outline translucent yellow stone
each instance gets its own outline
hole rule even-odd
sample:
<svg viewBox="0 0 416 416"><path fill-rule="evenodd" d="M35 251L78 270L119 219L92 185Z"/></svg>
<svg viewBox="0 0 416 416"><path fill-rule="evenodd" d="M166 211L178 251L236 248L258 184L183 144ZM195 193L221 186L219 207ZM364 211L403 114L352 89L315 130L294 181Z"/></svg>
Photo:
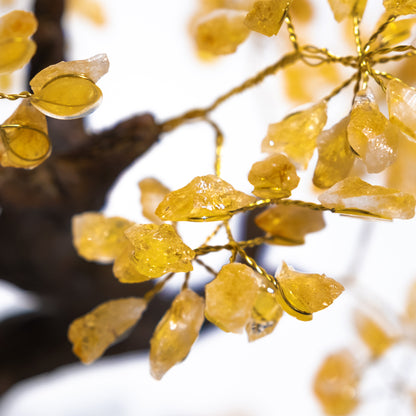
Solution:
<svg viewBox="0 0 416 416"><path fill-rule="evenodd" d="M26 98L22 102L15 111L0 127L1 140L0 149L0 164L3 166L10 166L20 168L31 169L37 166L49 157L51 150L51 145L48 135L47 124L45 116L34 108Z"/></svg>
<svg viewBox="0 0 416 416"><path fill-rule="evenodd" d="M383 0L383 4L386 10L389 14L400 15L416 14L416 1L414 0Z"/></svg>
<svg viewBox="0 0 416 416"><path fill-rule="evenodd" d="M412 30L416 22L416 18L406 18L408 19L397 20L389 24L385 30L381 33L376 44L377 47L390 47L401 43L407 39L411 36ZM381 24L387 19L388 13L383 16L383 20L379 22Z"/></svg>
<svg viewBox="0 0 416 416"><path fill-rule="evenodd" d="M117 217L106 217L102 214L97 212L86 212L72 217L72 227L73 243L79 255L87 260L105 264L114 261L115 257L120 254L124 244L126 244L126 238L123 232L133 225L133 223L123 218Z"/></svg>
<svg viewBox="0 0 416 416"><path fill-rule="evenodd" d="M264 199L268 199L290 197L292 189L296 188L300 180L296 172L296 168L284 154L274 154L262 161L254 163L248 175L248 180L254 187L253 194Z"/></svg>
<svg viewBox="0 0 416 416"><path fill-rule="evenodd" d="M158 324L150 341L150 359L151 373L153 377L159 380L171 367L185 359L198 336L199 332L204 321L204 299L189 289L184 289L177 295L169 309Z"/></svg>
<svg viewBox="0 0 416 416"><path fill-rule="evenodd" d="M348 213L349 210L360 210L367 213L387 219L399 218L402 219L408 219L414 217L415 204L415 200L413 196L396 190L380 186L372 185L363 181L357 177L348 177L321 194L319 199L323 206Z"/></svg>
<svg viewBox="0 0 416 416"><path fill-rule="evenodd" d="M319 158L314 172L313 181L314 185L320 188L326 188L330 187L347 176L352 168L355 159L355 155L351 149L347 136L347 126L349 121L348 116L336 124L330 129L322 132L317 139L318 150Z"/></svg>
<svg viewBox="0 0 416 416"><path fill-rule="evenodd" d="M390 121L395 124L404 132L416 140L416 90L399 80L393 79L387 85L386 94Z"/></svg>
<svg viewBox="0 0 416 416"><path fill-rule="evenodd" d="M208 175L194 178L189 184L182 188L169 193L160 204L156 211L156 215L163 220L172 221L212 221L223 220L231 217L233 211L249 205L255 202L256 198L234 189L229 183L214 175Z"/></svg>
<svg viewBox="0 0 416 416"><path fill-rule="evenodd" d="M145 178L139 182L139 186L141 194L140 203L141 203L143 216L148 219L153 223L158 224L162 223L161 219L155 214L156 209L161 202L164 198L170 191L167 187L164 186L161 182L154 178Z"/></svg>
<svg viewBox="0 0 416 416"><path fill-rule="evenodd" d="M306 168L313 153L316 146L316 138L325 126L327 119L327 104L323 101L303 111L292 113L280 122L269 125L267 136L263 139L262 146L262 151L269 153L277 153L284 152L294 162L296 166Z"/></svg>
<svg viewBox="0 0 416 416"><path fill-rule="evenodd" d="M270 37L277 34L281 26L285 16L287 8L288 8L292 0L264 0L262 1L255 1L252 7L246 16L244 22L249 29Z"/></svg>
<svg viewBox="0 0 416 416"><path fill-rule="evenodd" d="M411 285L407 293L407 295L405 311L404 317L405 321L406 321L412 325L416 322L416 281L414 281Z"/></svg>
<svg viewBox="0 0 416 416"><path fill-rule="evenodd" d="M230 10L217 10L205 16L197 24L195 31L195 39L198 50L202 52L207 52L216 55L221 55L234 53L239 45L247 38L250 32L248 28L243 24L244 18L244 13Z"/></svg>
<svg viewBox="0 0 416 416"><path fill-rule="evenodd" d="M353 356L349 351L343 350L328 356L321 365L314 379L314 392L323 407L326 414L336 416L342 416L350 414L358 405L358 385L360 377L358 370L358 366Z"/></svg>
<svg viewBox="0 0 416 416"><path fill-rule="evenodd" d="M137 270L139 273L149 277L156 278L170 272L186 272L194 270L191 262L195 255L194 251L184 244L182 240L171 225L165 224L160 225L150 224L137 224L129 228L125 231L125 235L134 247L134 251L132 259L136 264Z"/></svg>
<svg viewBox="0 0 416 416"><path fill-rule="evenodd" d="M127 331L135 325L141 317L148 304L143 298L131 298L117 299L106 302L100 305L87 314L73 321L68 330L68 337L73 346L73 351L83 363L87 364L91 363L100 357L104 352L110 346Z"/></svg>
<svg viewBox="0 0 416 416"><path fill-rule="evenodd" d="M276 205L267 209L254 218L257 226L276 238L272 243L285 245L302 244L305 242L305 235L309 233L318 231L325 227L325 223L323 217L322 212L309 209L309 208L292 205Z"/></svg>
<svg viewBox="0 0 416 416"><path fill-rule="evenodd" d="M289 306L292 305L299 310L311 314L319 311L331 305L336 298L341 294L344 289L342 285L334 280L323 275L317 274L307 274L295 271L283 261L280 271L276 273L276 277L280 285L285 297L289 301ZM287 308L282 303L282 307L287 311Z"/></svg>
<svg viewBox="0 0 416 416"><path fill-rule="evenodd" d="M26 11L18 10L14 10L0 17L0 39L3 40L9 38L27 38L33 35L37 29L38 25L36 18L33 13Z"/></svg>
<svg viewBox="0 0 416 416"><path fill-rule="evenodd" d="M101 101L102 95L101 91L95 84L98 79L108 71L109 64L106 54L101 54L86 60L63 62L48 67L41 71L31 80L30 84L33 90L34 94L31 99L34 106L47 115L55 118L66 119L78 118L86 115L95 110Z"/></svg>
<svg viewBox="0 0 416 416"><path fill-rule="evenodd" d="M295 22L305 23L310 22L314 15L313 7L310 0L298 0L290 3L290 13Z"/></svg>
<svg viewBox="0 0 416 416"><path fill-rule="evenodd" d="M357 312L355 318L355 325L358 333L362 341L368 348L371 354L375 358L377 358L384 354L397 340L397 336L393 333L391 329L387 327L383 327L381 324L371 317L363 312Z"/></svg>
<svg viewBox="0 0 416 416"><path fill-rule="evenodd" d="M230 263L222 267L216 278L205 286L205 297L206 301L205 310L205 314L206 318L225 332L241 333L244 329L251 318L253 309L256 302L259 286L259 281L263 278L248 266L238 263Z"/></svg>
<svg viewBox="0 0 416 416"><path fill-rule="evenodd" d="M68 11L80 14L91 22L99 26L105 25L106 21L106 15L103 6L100 2L93 0L68 0L66 4L66 11Z"/></svg>
<svg viewBox="0 0 416 416"><path fill-rule="evenodd" d="M333 12L335 19L339 22L343 20L347 17L350 17L354 15L361 18L363 14L367 4L367 0L328 0L330 6Z"/></svg>

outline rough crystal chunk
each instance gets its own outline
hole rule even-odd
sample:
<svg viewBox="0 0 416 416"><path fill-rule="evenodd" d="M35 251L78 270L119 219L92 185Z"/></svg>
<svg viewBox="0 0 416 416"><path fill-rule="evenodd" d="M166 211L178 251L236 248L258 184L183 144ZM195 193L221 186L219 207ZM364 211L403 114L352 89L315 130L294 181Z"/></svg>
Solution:
<svg viewBox="0 0 416 416"><path fill-rule="evenodd" d="M141 194L140 203L141 203L143 216L148 219L153 223L158 224L162 223L161 219L155 214L156 209L161 202L164 198L170 191L167 187L164 186L161 182L154 178L145 178L139 182L139 186Z"/></svg>
<svg viewBox="0 0 416 416"><path fill-rule="evenodd" d="M404 132L416 140L416 90L399 80L394 79L388 82L386 92L389 115L391 123L395 124Z"/></svg>
<svg viewBox="0 0 416 416"><path fill-rule="evenodd" d="M194 251L184 244L182 240L171 225L165 224L160 225L150 224L138 224L131 227L125 231L125 235L134 247L134 252L132 258L136 265L138 273L154 278L159 277L170 272L188 272L193 270L191 261L195 256Z"/></svg>
<svg viewBox="0 0 416 416"><path fill-rule="evenodd" d="M221 55L234 53L239 45L247 38L250 32L243 23L244 19L244 13L230 10L217 10L205 16L199 22L196 27L195 39L199 52L207 52L216 55Z"/></svg>
<svg viewBox="0 0 416 416"><path fill-rule="evenodd" d="M270 37L277 34L280 29L286 13L286 11L292 0L264 0L262 1L255 1L252 7L246 16L244 22L249 29Z"/></svg>
<svg viewBox="0 0 416 416"><path fill-rule="evenodd" d="M73 351L83 363L87 364L91 363L100 357L104 352L111 345L127 331L135 325L141 317L148 304L144 299L134 297L108 301L100 305L87 314L73 321L69 328L68 337L73 345Z"/></svg>
<svg viewBox="0 0 416 416"><path fill-rule="evenodd" d="M335 19L339 22L343 20L348 17L356 16L361 18L363 14L367 4L367 0L328 0L330 6L334 15Z"/></svg>
<svg viewBox="0 0 416 416"><path fill-rule="evenodd" d="M341 416L350 414L358 405L358 385L360 377L357 364L349 351L343 350L327 357L319 368L314 380L314 392L324 409L327 415Z"/></svg>
<svg viewBox="0 0 416 416"><path fill-rule="evenodd" d="M274 154L262 161L254 163L248 175L248 180L254 187L253 194L264 199L268 199L290 197L292 189L296 188L300 180L296 172L296 169L284 154Z"/></svg>
<svg viewBox="0 0 416 416"><path fill-rule="evenodd" d="M323 132L319 135L317 141L319 158L314 172L313 181L314 185L320 188L328 188L346 177L349 173L353 165L355 159L355 155L351 149L347 136L347 127L349 119L345 118L330 129Z"/></svg>
<svg viewBox="0 0 416 416"><path fill-rule="evenodd" d="M380 172L393 163L397 156L398 141L401 134L400 130L394 125L389 122L379 110L373 95L365 92L357 93L351 113L347 130L348 132L348 140L351 146L354 150L363 160L367 167L368 173L376 173Z"/></svg>
<svg viewBox="0 0 416 416"><path fill-rule="evenodd" d="M404 219L408 219L414 217L415 204L415 200L413 196L396 190L379 186L369 184L356 177L349 177L339 182L318 197L323 206L341 211L358 210L387 219L399 218Z"/></svg>
<svg viewBox="0 0 416 416"><path fill-rule="evenodd" d="M47 123L45 116L34 108L26 98L22 102L15 111L0 127L1 140L0 147L0 164L5 167L10 166L19 168L32 169L40 164L49 157L51 150L51 144L48 136Z"/></svg>
<svg viewBox="0 0 416 416"><path fill-rule="evenodd" d="M257 226L276 238L272 243L284 245L301 244L305 243L305 235L309 233L318 231L325 227L325 223L323 217L322 212L312 210L308 208L291 205L276 205L267 209L258 215L255 219Z"/></svg>
<svg viewBox="0 0 416 416"><path fill-rule="evenodd" d="M201 327L204 321L204 299L189 289L184 289L177 295L169 309L158 324L150 342L150 357L151 373L154 378L161 379L166 372L174 365L185 359L198 336Z"/></svg>
<svg viewBox="0 0 416 416"><path fill-rule="evenodd" d="M398 15L402 15L415 14L416 12L416 1L414 0L383 0L383 4L386 10L389 14Z"/></svg>
<svg viewBox="0 0 416 416"><path fill-rule="evenodd" d="M233 211L249 205L255 202L255 198L244 193L236 190L228 183L215 175L208 175L194 178L189 184L182 188L169 193L160 204L155 212L162 220L179 221L212 221L223 220L231 217Z"/></svg>
<svg viewBox="0 0 416 416"><path fill-rule="evenodd" d="M98 1L94 0L68 0L66 4L66 11L77 13L96 25L101 26L106 23L106 14L104 10L104 6Z"/></svg>
<svg viewBox="0 0 416 416"><path fill-rule="evenodd" d="M253 309L258 293L260 276L249 267L239 263L232 263L223 266L214 280L205 286L205 297L206 301L205 310L205 317L225 332L241 333L251 318Z"/></svg>
<svg viewBox="0 0 416 416"><path fill-rule="evenodd" d="M102 92L95 84L98 79L108 71L109 64L106 54L101 54L85 60L62 62L48 67L41 71L31 80L30 84L33 90L34 94L31 99L34 106L47 115L55 118L66 119L78 118L86 115L96 109L100 102L102 97Z"/></svg>
<svg viewBox="0 0 416 416"><path fill-rule="evenodd" d="M291 114L280 122L269 125L267 136L263 139L262 146L262 152L275 153L284 152L297 166L306 168L313 153L316 146L316 138L324 127L327 120L327 104L323 101L305 110Z"/></svg>
<svg viewBox="0 0 416 416"><path fill-rule="evenodd" d="M134 224L133 223L121 217L114 217L106 218L103 214L96 212L86 212L72 217L72 227L73 243L79 255L89 261L93 261L101 263L111 263L123 248L123 244L126 244L126 238L123 232Z"/></svg>

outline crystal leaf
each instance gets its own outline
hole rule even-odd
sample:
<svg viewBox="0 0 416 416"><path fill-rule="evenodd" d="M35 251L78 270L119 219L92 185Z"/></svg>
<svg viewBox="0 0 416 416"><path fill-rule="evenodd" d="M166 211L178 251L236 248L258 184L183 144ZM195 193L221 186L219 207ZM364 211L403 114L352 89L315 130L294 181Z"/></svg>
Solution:
<svg viewBox="0 0 416 416"><path fill-rule="evenodd" d="M360 210L379 217L387 219L399 218L402 219L408 219L414 217L415 204L415 200L413 196L396 190L379 186L369 184L356 177L349 177L339 182L318 197L323 206L340 211L351 209Z"/></svg>
<svg viewBox="0 0 416 416"><path fill-rule="evenodd" d="M148 219L155 224L162 224L161 219L155 214L155 210L164 198L170 191L167 187L164 186L161 182L154 178L146 178L139 182L139 186L141 194L140 203L141 203L143 216Z"/></svg>
<svg viewBox="0 0 416 416"><path fill-rule="evenodd" d="M41 71L31 80L30 84L34 92L34 94L31 99L34 106L47 115L55 118L64 119L70 119L82 117L95 110L102 98L102 92L95 84L98 79L108 71L109 63L106 55L101 54L86 60L63 62L50 66Z"/></svg>
<svg viewBox="0 0 416 416"><path fill-rule="evenodd" d="M262 146L262 152L275 153L284 152L294 162L296 166L306 168L313 153L316 146L316 139L319 134L326 124L327 116L326 112L327 108L327 104L323 101L305 110L291 114L280 122L269 125L267 136L263 139Z"/></svg>
<svg viewBox="0 0 416 416"><path fill-rule="evenodd" d="M319 158L314 172L313 181L314 185L320 188L326 188L330 187L347 176L351 169L355 160L355 156L351 148L347 138L347 127L349 119L345 118L330 129L322 132L318 137L317 141Z"/></svg>
<svg viewBox="0 0 416 416"><path fill-rule="evenodd" d="M389 122L379 110L372 94L362 91L356 95L351 113L347 130L349 143L354 150L363 160L367 167L368 173L379 173L394 162L397 156L398 141L401 134L400 130L395 126Z"/></svg>
<svg viewBox="0 0 416 416"><path fill-rule="evenodd" d="M278 33L283 22L287 10L292 0L264 0L262 1L255 1L252 7L246 16L244 22L249 29L270 37Z"/></svg>
<svg viewBox="0 0 416 416"><path fill-rule="evenodd" d="M300 180L296 172L296 169L284 154L274 154L262 161L254 163L248 175L248 180L254 187L253 194L264 199L269 199L288 197L291 195L291 191L296 188Z"/></svg>
<svg viewBox="0 0 416 416"><path fill-rule="evenodd" d="M305 241L305 235L309 233L318 231L325 227L325 223L323 217L322 212L309 209L309 208L290 205L276 205L267 209L254 218L257 226L265 231L269 234L278 238L271 243L284 245L303 244Z"/></svg>
<svg viewBox="0 0 416 416"><path fill-rule="evenodd" d="M389 14L396 15L402 15L415 14L416 12L416 1L414 0L383 0L383 4L386 10Z"/></svg>
<svg viewBox="0 0 416 416"><path fill-rule="evenodd" d="M197 47L200 52L207 52L216 55L222 55L234 53L239 45L247 38L250 32L243 23L244 19L244 13L230 10L217 10L205 16L199 22L196 27L195 36Z"/></svg>
<svg viewBox="0 0 416 416"><path fill-rule="evenodd" d="M133 225L133 223L123 218L117 217L106 218L103 214L96 212L86 212L72 217L72 227L73 243L79 255L87 260L105 264L114 261L115 257L118 256L127 240L123 232Z"/></svg>
<svg viewBox="0 0 416 416"><path fill-rule="evenodd" d="M100 357L109 346L110 346L138 322L147 306L145 299L131 297L127 298L108 301L100 305L87 314L73 321L69 328L68 337L73 345L73 351L83 363L87 364L91 363Z"/></svg>
<svg viewBox="0 0 416 416"><path fill-rule="evenodd" d="M205 297L206 301L205 310L205 317L225 332L241 333L251 318L253 308L256 302L259 286L259 279L263 278L247 266L239 263L232 263L223 266L214 280L205 286Z"/></svg>
<svg viewBox="0 0 416 416"><path fill-rule="evenodd" d="M135 262L138 273L154 278L159 277L170 272L188 272L194 269L191 262L195 255L194 251L184 244L182 240L171 225L165 224L160 225L150 224L137 224L129 228L125 231L125 235L134 247L134 252L131 259Z"/></svg>
<svg viewBox="0 0 416 416"><path fill-rule="evenodd" d="M171 367L185 359L198 336L199 332L204 321L204 299L189 289L184 289L177 295L169 309L158 324L150 341L150 359L151 373L154 378L160 380L163 376Z"/></svg>
<svg viewBox="0 0 416 416"><path fill-rule="evenodd" d="M30 104L29 100L25 98L15 111L0 127L1 140L0 149L0 164L5 167L10 166L18 168L32 169L40 164L49 157L51 150L51 145L48 135L46 118Z"/></svg>
<svg viewBox="0 0 416 416"><path fill-rule="evenodd" d="M350 414L358 405L358 385L360 377L357 364L350 352L344 350L328 356L321 365L314 379L314 392L324 409L327 415L341 416Z"/></svg>
<svg viewBox="0 0 416 416"><path fill-rule="evenodd" d="M361 18L363 14L366 7L367 0L328 0L330 6L334 15L335 19L339 22L343 20L348 17L356 16Z"/></svg>
<svg viewBox="0 0 416 416"><path fill-rule="evenodd" d="M416 90L397 79L392 79L387 85L386 95L389 113L390 121L395 124L404 132L416 140Z"/></svg>
<svg viewBox="0 0 416 416"><path fill-rule="evenodd" d="M178 190L169 193L157 208L156 213L162 220L175 221L212 221L223 220L231 217L233 211L249 205L255 202L255 198L244 193L236 190L228 183L215 175L208 175L200 177L196 177L186 186Z"/></svg>
<svg viewBox="0 0 416 416"><path fill-rule="evenodd" d="M292 305L299 310L311 314L319 311L329 306L344 290L343 286L334 280L323 275L315 274L308 274L297 272L288 266L284 261L280 270L276 277L280 285L285 297L289 301L289 306Z"/></svg>

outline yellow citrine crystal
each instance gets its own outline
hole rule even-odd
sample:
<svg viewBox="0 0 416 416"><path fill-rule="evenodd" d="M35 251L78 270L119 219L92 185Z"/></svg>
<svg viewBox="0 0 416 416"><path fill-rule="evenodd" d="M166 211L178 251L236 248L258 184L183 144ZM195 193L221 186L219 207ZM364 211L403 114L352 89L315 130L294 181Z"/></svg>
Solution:
<svg viewBox="0 0 416 416"><path fill-rule="evenodd" d="M336 298L341 294L344 289L342 285L334 280L323 275L315 274L307 274L295 271L284 262L279 272L275 274L282 291L290 306L293 306L300 311L310 314L317 312L331 305ZM282 304L286 311L287 308Z"/></svg>
<svg viewBox="0 0 416 416"><path fill-rule="evenodd" d="M232 263L223 266L214 280L205 286L205 297L206 301L205 310L205 317L225 332L241 333L251 318L254 305L255 305L259 287L259 279L263 278L248 266L238 263Z"/></svg>
<svg viewBox="0 0 416 416"><path fill-rule="evenodd" d="M100 357L108 347L109 347L128 330L138 322L147 306L146 302L143 298L128 298L113 300L103 303L87 314L73 321L68 330L68 337L73 345L73 351L83 363L87 364L91 363Z"/></svg>
<svg viewBox="0 0 416 416"><path fill-rule="evenodd" d="M51 150L51 144L48 136L47 123L45 116L34 108L26 98L14 112L0 127L1 142L0 147L0 164L3 166L10 166L20 168L31 169L37 166L50 156Z"/></svg>
<svg viewBox="0 0 416 416"><path fill-rule="evenodd" d="M161 202L164 198L170 191L167 187L164 186L161 182L154 178L145 178L139 182L139 186L141 194L140 203L141 203L143 216L149 220L153 223L158 224L162 223L161 219L155 214L156 209Z"/></svg>
<svg viewBox="0 0 416 416"><path fill-rule="evenodd" d="M316 146L316 138L325 126L327 119L327 104L323 101L305 110L291 114L280 122L269 125L267 136L262 140L262 151L268 153L277 153L284 152L294 162L296 166L306 168L313 153Z"/></svg>
<svg viewBox="0 0 416 416"><path fill-rule="evenodd" d="M243 23L244 19L244 13L231 10L217 10L205 16L198 22L195 31L195 38L197 47L200 52L207 52L216 55L221 55L234 53L239 45L247 38L250 32Z"/></svg>
<svg viewBox="0 0 416 416"><path fill-rule="evenodd" d="M379 35L378 43L376 43L376 46L381 48L393 46L403 42L411 36L413 28L416 22L416 18L406 18L408 19L397 20L389 24L385 30ZM382 24L386 20L387 16L385 14L379 24Z"/></svg>
<svg viewBox="0 0 416 416"><path fill-rule="evenodd" d="M353 107L351 111L349 124L347 130L349 143L354 150L363 160L369 173L376 173L380 172L393 163L397 156L398 140L402 133L397 127L389 122L379 110L372 94L364 91L357 94L355 98Z"/></svg>
<svg viewBox="0 0 416 416"><path fill-rule="evenodd" d="M358 371L357 364L349 351L343 350L327 357L319 368L314 380L314 392L323 407L326 414L336 416L342 416L350 414L358 405L358 385L360 377Z"/></svg>
<svg viewBox="0 0 416 416"><path fill-rule="evenodd" d="M264 199L268 199L290 197L292 189L296 188L300 180L296 172L296 168L284 154L274 154L262 161L254 163L248 175L248 180L254 187L253 194Z"/></svg>
<svg viewBox="0 0 416 416"><path fill-rule="evenodd" d="M306 23L312 20L314 13L313 7L310 0L298 0L290 3L290 12L295 21L302 23Z"/></svg>
<svg viewBox="0 0 416 416"><path fill-rule="evenodd" d="M93 0L68 0L66 6L66 10L72 12L77 13L81 15L96 25L101 26L106 23L106 17L105 12L103 6L100 2Z"/></svg>
<svg viewBox="0 0 416 416"><path fill-rule="evenodd" d="M195 252L184 244L182 240L171 225L165 224L160 225L150 224L137 224L129 228L125 231L125 235L134 247L134 251L132 258L136 265L138 273L153 278L159 277L170 272L188 272L193 270L191 261L195 256Z"/></svg>
<svg viewBox="0 0 416 416"><path fill-rule="evenodd" d="M318 152L319 158L314 172L313 181L314 185L320 188L326 188L330 187L347 176L351 169L355 160L355 156L348 141L347 134L347 127L349 119L345 118L330 129L323 132L317 137Z"/></svg>
<svg viewBox="0 0 416 416"><path fill-rule="evenodd" d="M325 227L325 223L323 217L322 212L309 209L309 208L290 205L276 205L267 209L254 218L257 226L276 238L272 243L285 245L302 244L305 242L305 235L309 233L318 231Z"/></svg>
<svg viewBox="0 0 416 416"><path fill-rule="evenodd" d="M101 263L111 263L123 248L123 244L127 242L124 231L131 227L133 223L123 218L117 217L106 217L102 214L97 212L86 212L72 217L72 226L73 244L80 256L89 261L93 261Z"/></svg>
<svg viewBox="0 0 416 416"><path fill-rule="evenodd" d="M246 16L244 22L249 29L270 37L277 34L281 26L288 8L292 0L263 0L261 1L255 1L252 7Z"/></svg>
<svg viewBox="0 0 416 416"><path fill-rule="evenodd" d="M249 205L255 202L256 198L234 189L229 183L214 175L208 175L194 178L189 184L182 188L169 193L160 204L155 212L162 220L175 221L212 221L223 220L231 217L233 211Z"/></svg>
<svg viewBox="0 0 416 416"><path fill-rule="evenodd" d="M171 367L185 359L198 336L199 332L204 321L204 299L189 289L184 289L177 295L169 309L158 324L150 341L150 359L151 373L153 377L159 380Z"/></svg>
<svg viewBox="0 0 416 416"><path fill-rule="evenodd" d="M348 210L360 210L367 213L387 219L399 218L402 219L408 219L414 217L415 207L415 200L413 196L396 190L380 186L372 185L363 181L357 177L348 177L321 194L319 199L323 206L348 213Z"/></svg>
<svg viewBox="0 0 416 416"><path fill-rule="evenodd" d="M396 15L402 15L415 14L416 12L416 1L414 0L383 0L383 4L386 10L389 14Z"/></svg>
<svg viewBox="0 0 416 416"><path fill-rule="evenodd" d="M95 84L108 70L109 65L107 57L104 53L85 60L63 62L47 67L36 75L30 82L34 94L31 99L34 106L47 115L55 118L64 119L71 119L84 116L96 109L100 102L102 97L102 92Z"/></svg>
<svg viewBox="0 0 416 416"><path fill-rule="evenodd" d="M384 327L374 319L368 315L362 312L357 312L355 318L355 325L359 335L364 344L367 346L372 356L376 358L382 355L397 341L397 337L390 328Z"/></svg>
<svg viewBox="0 0 416 416"><path fill-rule="evenodd" d="M9 73L21 68L29 62L36 50L36 45L29 37L37 30L37 21L33 13L19 10L15 10L1 17L0 18L0 73Z"/></svg>
<svg viewBox="0 0 416 416"><path fill-rule="evenodd" d="M397 79L392 79L387 85L386 94L390 121L395 124L404 132L416 140L416 90Z"/></svg>
<svg viewBox="0 0 416 416"><path fill-rule="evenodd" d="M339 22L343 20L347 17L356 16L361 18L363 14L367 4L367 0L328 0L330 6L333 12L335 19Z"/></svg>

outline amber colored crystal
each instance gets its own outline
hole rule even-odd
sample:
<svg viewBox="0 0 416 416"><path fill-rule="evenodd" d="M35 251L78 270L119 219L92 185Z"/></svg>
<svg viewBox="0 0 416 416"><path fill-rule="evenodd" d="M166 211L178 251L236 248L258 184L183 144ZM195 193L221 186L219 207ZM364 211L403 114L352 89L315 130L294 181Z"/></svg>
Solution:
<svg viewBox="0 0 416 416"><path fill-rule="evenodd" d="M111 263L123 248L123 244L126 244L126 238L124 234L125 230L132 226L133 223L121 217L106 217L102 214L97 212L86 212L81 214L75 215L72 219L72 227L73 243L79 255L87 260L102 263Z"/></svg>
<svg viewBox="0 0 416 416"><path fill-rule="evenodd" d="M338 416L342 416L350 414L358 405L358 385L360 377L357 364L349 351L343 350L328 356L321 365L315 377L313 386L315 394L323 407L323 409L327 415Z"/></svg>
<svg viewBox="0 0 416 416"><path fill-rule="evenodd" d="M256 216L255 221L257 226L276 238L272 243L285 245L302 244L305 242L305 235L309 233L318 231L325 227L325 223L323 217L322 212L309 209L309 208L292 205L276 205L272 206Z"/></svg>
<svg viewBox="0 0 416 416"><path fill-rule="evenodd" d="M216 278L205 286L205 297L206 301L205 310L205 317L225 332L241 333L252 316L252 311L256 301L259 287L259 279L263 278L249 267L239 263L230 263L222 267Z"/></svg>
<svg viewBox="0 0 416 416"><path fill-rule="evenodd" d="M15 111L0 127L1 142L0 145L0 164L5 167L8 166L20 168L31 169L37 166L50 156L51 150L51 146L48 134L46 118L43 114L38 111L30 104L29 100L25 98Z"/></svg>
<svg viewBox="0 0 416 416"><path fill-rule="evenodd" d="M377 47L390 47L401 43L410 37L412 33L412 30L416 22L416 18L406 18L408 19L397 20L389 24L385 30L381 33L376 44ZM385 14L382 21L381 19L380 24L386 20L387 16Z"/></svg>
<svg viewBox="0 0 416 416"><path fill-rule="evenodd" d="M184 244L182 240L171 225L165 224L160 225L150 224L138 224L132 226L125 231L125 235L134 247L134 252L131 259L135 262L138 273L154 278L159 277L169 272L188 272L193 270L191 262L195 255L194 251Z"/></svg>
<svg viewBox="0 0 416 416"><path fill-rule="evenodd" d="M416 12L416 1L414 0L383 0L383 4L386 10L389 14L396 15L402 15L415 14Z"/></svg>
<svg viewBox="0 0 416 416"><path fill-rule="evenodd" d="M290 11L291 15L295 22L306 23L312 20L314 13L313 7L310 0L296 0L290 4Z"/></svg>
<svg viewBox="0 0 416 416"><path fill-rule="evenodd" d="M285 16L287 8L288 8L292 0L264 0L262 1L255 1L252 7L246 16L244 22L249 29L270 37L277 34L281 26Z"/></svg>
<svg viewBox="0 0 416 416"><path fill-rule="evenodd" d="M414 217L415 205L415 200L413 196L396 190L380 186L368 184L357 177L348 177L321 194L319 199L323 206L348 213L348 210L360 210L379 217L387 219L399 218L402 219L408 219Z"/></svg>
<svg viewBox="0 0 416 416"><path fill-rule="evenodd" d="M183 289L176 297L173 301L171 306L158 324L150 341L150 359L151 373L153 377L159 380L171 367L185 359L198 336L199 332L204 321L204 299L189 289Z"/></svg>
<svg viewBox="0 0 416 416"><path fill-rule="evenodd" d="M335 19L339 22L343 20L348 17L356 16L361 18L363 14L367 4L367 0L328 0L330 6L333 12Z"/></svg>
<svg viewBox="0 0 416 416"><path fill-rule="evenodd" d="M93 0L68 0L66 4L66 11L68 11L80 14L91 22L99 26L105 25L106 21L106 15L103 6L100 2Z"/></svg>
<svg viewBox="0 0 416 416"><path fill-rule="evenodd" d="M236 51L237 47L247 38L250 32L248 28L243 24L244 18L244 13L230 10L217 10L203 17L196 26L195 31L195 39L198 50L202 52L207 52L216 55L230 54Z"/></svg>
<svg viewBox="0 0 416 416"><path fill-rule="evenodd" d="M317 274L308 274L295 271L283 261L280 271L276 273L276 277L280 285L285 297L289 303L299 310L310 314L317 312L327 307L341 294L344 289L342 285L334 280L323 275Z"/></svg>
<svg viewBox="0 0 416 416"><path fill-rule="evenodd" d="M100 102L102 97L102 92L95 84L98 79L108 71L109 63L106 54L101 54L85 60L63 62L47 67L36 75L30 82L34 94L31 99L34 106L47 115L55 118L66 119L78 118L86 115L96 109Z"/></svg>
<svg viewBox="0 0 416 416"><path fill-rule="evenodd" d="M303 111L292 113L280 122L269 125L267 136L262 141L262 152L273 153L284 152L297 166L306 168L313 153L316 146L316 138L325 126L327 118L327 104L323 101Z"/></svg>
<svg viewBox="0 0 416 416"><path fill-rule="evenodd" d="M388 82L386 92L390 121L395 124L404 132L416 140L416 89L409 86L397 79L394 79Z"/></svg>
<svg viewBox="0 0 416 416"><path fill-rule="evenodd" d="M153 223L158 224L162 223L161 219L155 214L156 209L161 202L164 198L170 191L167 187L164 186L161 182L154 178L145 178L139 182L139 186L141 194L140 203L141 203L143 216L148 219Z"/></svg>
<svg viewBox="0 0 416 416"><path fill-rule="evenodd" d="M73 351L83 363L87 364L91 363L100 357L104 352L110 346L127 331L135 325L141 317L148 304L144 299L131 297L122 299L111 300L100 305L87 314L77 319L71 323L68 332L68 337L73 345Z"/></svg>
<svg viewBox="0 0 416 416"><path fill-rule="evenodd" d="M330 129L322 132L317 138L318 152L319 158L314 172L313 181L314 185L320 188L329 188L337 182L345 178L349 173L354 163L355 157L347 138L347 126L349 121L348 116L336 124Z"/></svg>
<svg viewBox="0 0 416 416"><path fill-rule="evenodd" d="M212 221L223 220L231 217L233 211L249 205L255 202L256 198L234 189L229 183L214 175L208 175L194 178L189 184L182 188L171 192L167 195L157 208L156 213L162 220L175 221Z"/></svg>

